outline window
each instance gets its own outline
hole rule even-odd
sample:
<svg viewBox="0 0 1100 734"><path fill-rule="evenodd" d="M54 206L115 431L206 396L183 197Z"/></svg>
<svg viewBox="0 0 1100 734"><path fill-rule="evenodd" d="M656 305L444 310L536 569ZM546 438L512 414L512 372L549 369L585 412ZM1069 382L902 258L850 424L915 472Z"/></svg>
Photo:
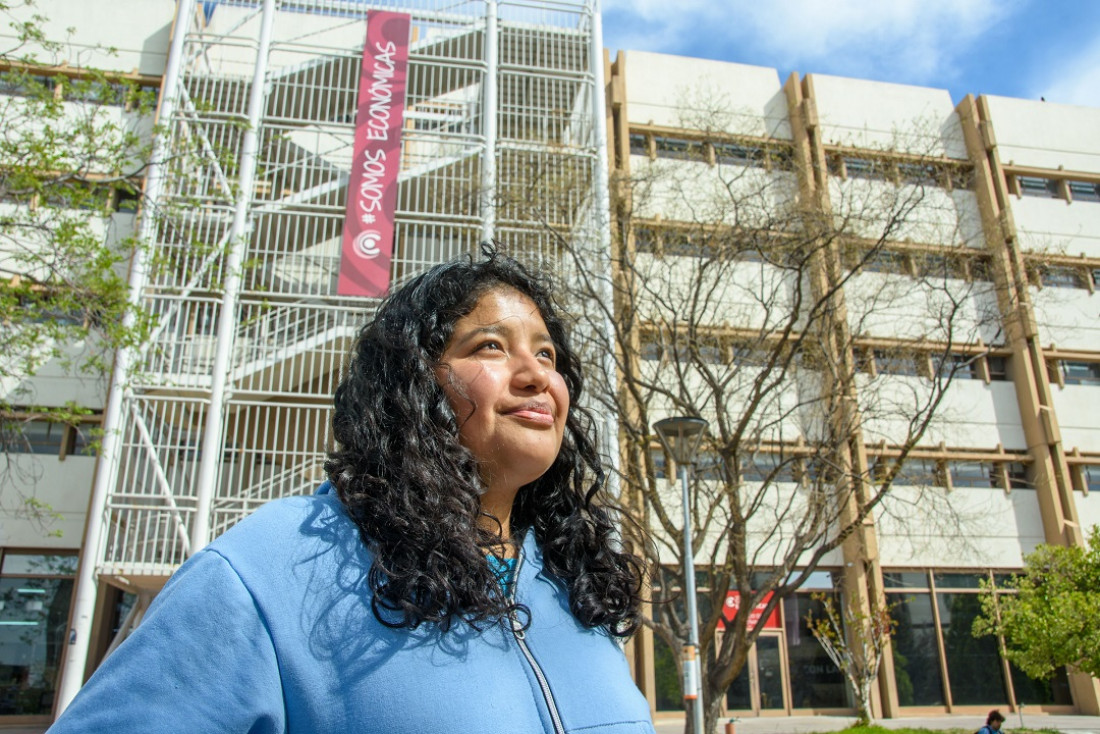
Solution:
<svg viewBox="0 0 1100 734"><path fill-rule="evenodd" d="M900 179L907 183L928 185L929 184L936 184L938 180L938 172L935 166L927 163L904 162L898 164L898 171Z"/></svg>
<svg viewBox="0 0 1100 734"><path fill-rule="evenodd" d="M884 178L882 166L874 161L869 159L850 157L844 157L842 160L846 176L852 178L858 178L879 179Z"/></svg>
<svg viewBox="0 0 1100 734"><path fill-rule="evenodd" d="M648 227L636 227L634 232L635 238L635 247L637 252L650 253L655 253L657 250L658 240L657 233L652 229Z"/></svg>
<svg viewBox="0 0 1100 734"><path fill-rule="evenodd" d="M1096 465L1087 465L1082 467L1083 484L1086 491L1092 492L1096 491L1100 491L1100 466Z"/></svg>
<svg viewBox="0 0 1100 734"><path fill-rule="evenodd" d="M1040 280L1043 287L1070 288L1086 288L1087 284L1083 272L1077 268L1062 266L1043 266L1040 271Z"/></svg>
<svg viewBox="0 0 1100 734"><path fill-rule="evenodd" d="M719 454L711 450L705 450L699 452L694 465L695 476L701 480L714 481L725 481L727 477L726 474L724 461Z"/></svg>
<svg viewBox="0 0 1100 734"><path fill-rule="evenodd" d="M766 158L764 150L760 147L743 145L731 142L722 142L713 144L716 162L720 164L733 164L747 166L763 166Z"/></svg>
<svg viewBox="0 0 1100 734"><path fill-rule="evenodd" d="M1100 184L1090 182L1074 181L1069 181L1068 186L1072 200L1075 201L1088 201L1095 202L1100 201Z"/></svg>
<svg viewBox="0 0 1100 734"><path fill-rule="evenodd" d="M860 265L861 269L865 271L898 273L907 274L909 270L906 256L902 253L879 249L867 254Z"/></svg>
<svg viewBox="0 0 1100 734"><path fill-rule="evenodd" d="M900 375L914 376L919 374L917 358L913 353L899 352L888 352L884 350L874 350L875 367L879 374Z"/></svg>
<svg viewBox="0 0 1100 734"><path fill-rule="evenodd" d="M1028 478L1027 468L1023 463L1017 462L1010 462L1004 465L1004 469L1007 481L1007 485L1009 489L1023 488L1030 488L1032 485Z"/></svg>
<svg viewBox="0 0 1100 734"><path fill-rule="evenodd" d="M1001 356L987 356L986 361L988 366L990 381L1004 381L1008 379L1008 361L1007 357Z"/></svg>
<svg viewBox="0 0 1100 734"><path fill-rule="evenodd" d="M1100 363L1069 361L1062 361L1061 364L1064 384L1081 385L1096 385L1100 384Z"/></svg>
<svg viewBox="0 0 1100 734"><path fill-rule="evenodd" d="M67 628L76 562L76 555L56 553L42 554L7 551L0 562L0 598L4 602L0 609L0 649L4 650L4 674L0 682L0 715L48 715L52 710Z"/></svg>
<svg viewBox="0 0 1100 734"><path fill-rule="evenodd" d="M905 460L898 471L893 482L894 485L930 486L942 485L941 473L936 461L932 459L910 457Z"/></svg>
<svg viewBox="0 0 1100 734"><path fill-rule="evenodd" d="M985 462L971 461L952 461L947 464L952 488L987 488L999 486L991 464Z"/></svg>
<svg viewBox="0 0 1100 734"><path fill-rule="evenodd" d="M701 144L695 141L664 137L655 137L654 140L657 157L675 159L695 159L700 160L704 157Z"/></svg>
<svg viewBox="0 0 1100 734"><path fill-rule="evenodd" d="M646 136L644 134L634 133L629 134L630 153L633 155L648 155L648 145Z"/></svg>
<svg viewBox="0 0 1100 734"><path fill-rule="evenodd" d="M656 478L661 479L668 477L666 456L663 448L651 448L650 455L654 468Z"/></svg>
<svg viewBox="0 0 1100 734"><path fill-rule="evenodd" d="M980 377L977 365L978 360L977 356L952 353L945 355L934 355L933 364L937 377L944 379L963 380L977 379Z"/></svg>
<svg viewBox="0 0 1100 734"><path fill-rule="evenodd" d="M1018 176L1017 181L1021 195L1048 198L1059 198L1057 182L1053 180L1043 178L1023 176Z"/></svg>
<svg viewBox="0 0 1100 734"><path fill-rule="evenodd" d="M22 424L22 439L17 438L14 443L14 452L19 453L48 454L59 455L65 438L65 424L41 420L31 420Z"/></svg>
<svg viewBox="0 0 1100 734"><path fill-rule="evenodd" d="M890 612L897 625L893 638L899 701L903 706L943 704L943 686L948 686L956 704L988 707L997 701L1010 701L1004 678L997 637L973 638L971 631L981 603L980 580L990 578L988 573L941 570L934 572L934 593L929 586L926 571L886 570L883 575ZM1057 670L1051 681L1037 681L1028 678L1010 664L1016 703L1067 704L1072 703L1064 670ZM1006 579L1006 573L994 571L993 576L1002 585ZM932 609L938 610L939 627ZM940 673L946 667L946 680Z"/></svg>
<svg viewBox="0 0 1100 734"><path fill-rule="evenodd" d="M767 453L760 452L740 460L742 481L752 481L795 482L793 462L789 457L786 458L779 454Z"/></svg>

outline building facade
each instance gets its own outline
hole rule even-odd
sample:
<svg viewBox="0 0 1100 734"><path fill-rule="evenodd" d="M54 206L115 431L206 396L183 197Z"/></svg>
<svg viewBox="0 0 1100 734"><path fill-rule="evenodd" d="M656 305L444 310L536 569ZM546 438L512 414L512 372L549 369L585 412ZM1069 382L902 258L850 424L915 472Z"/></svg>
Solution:
<svg viewBox="0 0 1100 734"><path fill-rule="evenodd" d="M629 51L605 63L595 2L350 3L333 0L140 4L118 28L103 4L72 0L52 16L75 28L79 60L159 89L157 163L145 178L143 211L110 211L116 229L137 231L152 247L131 269L133 295L158 321L148 342L119 356L110 387L48 365L34 379L39 400L73 401L93 411L78 428L25 418L36 497L59 513L52 535L5 507L0 528L0 721L46 720L133 626L166 579L183 560L266 500L311 491L321 479L331 398L350 340L378 301L339 295L337 283L367 9L409 12L411 32L391 277L394 283L496 237L512 253L572 272L561 243L588 243L601 264L621 241L659 276L708 257L686 233L722 223L722 212L702 210L716 183L733 183L748 211L810 201L817 215L860 220L832 267L860 271L843 289L853 328L842 350L870 393L929 382L950 361L952 420L914 441L909 473L854 546L836 549L768 625L726 698L727 711L759 715L852 709L851 694L801 624L813 591L856 582L870 603L894 601L899 627L876 703L885 715L1013 705L1097 713L1097 682L1066 675L1044 688L998 658L995 641L965 645L979 578L1012 572L1037 543L1079 544L1100 519L1100 433L1091 417L1100 406L1100 348L1094 320L1100 264L1100 111L999 98L968 98L955 106L943 91L810 75L781 81L774 70ZM636 677L659 715L674 715L680 698L666 645L646 634L632 645ZM713 365L742 366L737 345L768 321L732 296L708 311ZM940 289L963 304L965 333L949 340L912 314L944 299L913 295L932 267L941 269ZM852 460L869 474L906 434L886 416L869 416ZM768 474L792 493L799 480L770 470L801 429L793 425L767 437L745 481ZM662 342L658 308L639 335L638 367L657 375L677 360ZM633 181L627 229L606 188ZM949 504L974 542L953 546L958 529L933 520ZM92 425L105 428L99 458L80 451ZM968 664L999 671L976 688ZM754 262L740 274L750 284L768 263ZM908 206L896 191L921 191ZM896 228L881 216L900 207ZM654 416L673 410L655 400Z"/></svg>
<svg viewBox="0 0 1100 734"><path fill-rule="evenodd" d="M608 63L608 106L618 257L641 334L631 366L648 422L686 411L707 418L724 474L713 471L714 455L700 459L694 513L703 527L694 562L717 573L739 558L746 574L816 564L801 588L772 614L724 702L723 713L753 715L848 711L855 704L843 678L815 641L805 621L814 592L835 593L867 610L889 608L896 626L875 694L878 716L925 712L983 712L992 706L1095 713L1098 705L1096 680L1063 672L1051 681L1034 681L999 656L997 639L971 637L980 583L1005 578L1038 543L1079 546L1100 520L1095 498L1100 433L1087 415L1100 398L1100 344L1093 323L1100 272L1100 111L1021 100L969 96L955 105L945 91L810 74L781 80L774 69L629 51ZM814 487L815 444L823 430L850 446L835 470L864 486L847 501L876 504L849 539L827 555L789 554ZM640 642L641 682L660 711L681 709L670 641L656 636L652 653ZM819 355L798 344L789 368L776 342L796 343L820 321L825 302L839 314L816 339ZM667 498L672 525L648 518L669 563L678 563L676 498ZM660 475L668 460L652 440L653 464ZM783 380L769 393L761 373ZM818 250L817 263L791 255ZM741 557L726 549L744 537ZM832 522L847 522L839 508ZM708 599L722 604L722 589Z"/></svg>

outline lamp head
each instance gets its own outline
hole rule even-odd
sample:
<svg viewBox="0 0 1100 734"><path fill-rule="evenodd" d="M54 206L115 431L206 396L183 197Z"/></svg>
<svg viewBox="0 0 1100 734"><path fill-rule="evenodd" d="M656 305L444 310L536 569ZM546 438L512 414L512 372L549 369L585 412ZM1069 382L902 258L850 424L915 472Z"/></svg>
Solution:
<svg viewBox="0 0 1100 734"><path fill-rule="evenodd" d="M654 426L660 441L679 466L692 464L706 430L708 423L703 418L680 416L667 418L656 422Z"/></svg>

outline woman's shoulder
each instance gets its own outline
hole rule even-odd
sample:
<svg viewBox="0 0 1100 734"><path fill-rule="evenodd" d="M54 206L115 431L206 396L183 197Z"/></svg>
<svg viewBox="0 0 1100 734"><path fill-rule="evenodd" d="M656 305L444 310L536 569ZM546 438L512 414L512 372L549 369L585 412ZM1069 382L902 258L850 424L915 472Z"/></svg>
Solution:
<svg viewBox="0 0 1100 734"><path fill-rule="evenodd" d="M288 497L268 502L211 543L207 549L222 556L235 568L239 569L255 566L270 568L281 564L294 565L304 561L336 556L345 561L352 558L365 559L366 549L362 542L356 524L351 520L330 482L324 482L313 495Z"/></svg>

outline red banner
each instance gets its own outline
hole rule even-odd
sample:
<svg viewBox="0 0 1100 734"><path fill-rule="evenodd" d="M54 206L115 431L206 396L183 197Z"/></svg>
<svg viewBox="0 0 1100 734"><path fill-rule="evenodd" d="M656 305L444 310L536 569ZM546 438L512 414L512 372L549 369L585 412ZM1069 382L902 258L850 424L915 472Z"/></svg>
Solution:
<svg viewBox="0 0 1100 734"><path fill-rule="evenodd" d="M726 624L731 624L740 606L739 591L729 591L722 612L722 616L717 625L718 629L724 629ZM762 618L764 609L773 595L770 591L761 601L756 604L750 612L747 629L752 630L758 627ZM777 606L764 622L764 629L781 629Z"/></svg>
<svg viewBox="0 0 1100 734"><path fill-rule="evenodd" d="M360 73L354 143L342 243L337 294L376 297L384 295L389 287L395 228L394 218L396 206L407 73L410 20L409 14L384 11L369 11L367 17L367 36Z"/></svg>

